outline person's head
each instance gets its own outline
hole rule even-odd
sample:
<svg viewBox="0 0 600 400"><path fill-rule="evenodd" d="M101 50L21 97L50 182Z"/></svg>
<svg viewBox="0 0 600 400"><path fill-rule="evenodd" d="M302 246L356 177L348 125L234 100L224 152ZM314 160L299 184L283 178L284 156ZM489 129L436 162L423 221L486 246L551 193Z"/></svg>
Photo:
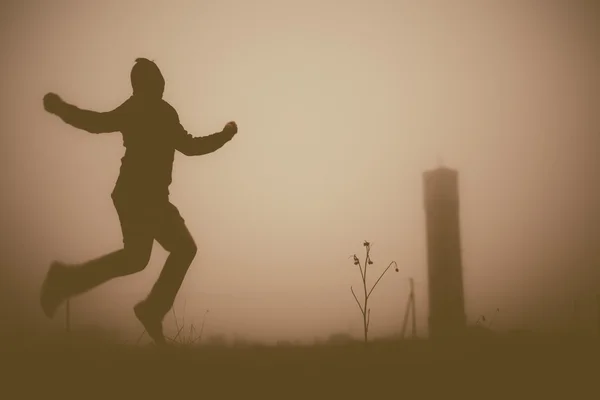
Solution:
<svg viewBox="0 0 600 400"><path fill-rule="evenodd" d="M165 81L158 66L152 61L145 58L137 58L136 62L131 71L131 82L134 94L150 97L158 97L162 98L165 85Z"/></svg>

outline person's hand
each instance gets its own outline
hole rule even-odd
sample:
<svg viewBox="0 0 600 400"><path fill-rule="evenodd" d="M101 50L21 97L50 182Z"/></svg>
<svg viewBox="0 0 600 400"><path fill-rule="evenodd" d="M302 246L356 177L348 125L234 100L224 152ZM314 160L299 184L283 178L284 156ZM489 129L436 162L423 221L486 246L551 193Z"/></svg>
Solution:
<svg viewBox="0 0 600 400"><path fill-rule="evenodd" d="M44 108L47 112L54 114L56 114L60 108L64 103L64 102L57 94L53 93L49 93L44 96L43 100Z"/></svg>
<svg viewBox="0 0 600 400"><path fill-rule="evenodd" d="M231 121L226 124L223 130L224 133L228 133L234 135L237 133L238 129L237 124L233 121Z"/></svg>

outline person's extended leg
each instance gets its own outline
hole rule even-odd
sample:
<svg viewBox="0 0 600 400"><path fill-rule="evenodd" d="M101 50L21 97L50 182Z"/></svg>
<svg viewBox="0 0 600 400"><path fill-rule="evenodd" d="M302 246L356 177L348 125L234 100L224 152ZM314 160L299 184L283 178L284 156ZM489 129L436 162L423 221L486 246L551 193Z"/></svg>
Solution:
<svg viewBox="0 0 600 400"><path fill-rule="evenodd" d="M122 249L79 265L68 266L55 261L51 266L42 287L41 304L44 312L49 318L53 317L60 304L68 298L85 292L115 278L136 273L144 269L149 261L154 240L152 231L148 222L142 223L135 213L131 213L131 208L117 207L122 228L124 245Z"/></svg>
<svg viewBox="0 0 600 400"><path fill-rule="evenodd" d="M170 253L158 279L147 298L135 307L136 315L142 320L155 324L160 322L162 327L162 320L171 308L189 267L197 253L197 247L176 207L169 203L161 220L161 224L157 229L155 238L163 248Z"/></svg>

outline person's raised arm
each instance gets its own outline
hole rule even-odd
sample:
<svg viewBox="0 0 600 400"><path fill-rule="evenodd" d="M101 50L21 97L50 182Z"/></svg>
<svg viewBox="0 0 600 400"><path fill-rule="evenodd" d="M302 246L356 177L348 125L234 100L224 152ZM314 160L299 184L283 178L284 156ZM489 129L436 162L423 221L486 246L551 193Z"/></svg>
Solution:
<svg viewBox="0 0 600 400"><path fill-rule="evenodd" d="M230 141L237 132L237 124L233 121L226 124L222 131L206 136L198 137L194 137L185 130L177 120L177 126L175 134L175 148L183 154L189 156L196 156L211 153L217 150Z"/></svg>
<svg viewBox="0 0 600 400"><path fill-rule="evenodd" d="M113 110L108 112L98 112L81 109L64 101L57 95L53 93L49 93L44 98L44 108L49 112L58 116L66 123L76 128L81 129L94 134L114 132L120 130L122 126L124 104Z"/></svg>

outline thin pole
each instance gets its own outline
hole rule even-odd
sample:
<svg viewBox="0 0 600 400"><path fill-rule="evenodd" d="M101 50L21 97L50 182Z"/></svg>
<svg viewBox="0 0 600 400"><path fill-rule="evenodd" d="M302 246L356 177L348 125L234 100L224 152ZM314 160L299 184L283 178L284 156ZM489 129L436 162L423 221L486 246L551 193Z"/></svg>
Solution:
<svg viewBox="0 0 600 400"><path fill-rule="evenodd" d="M600 335L600 294L597 294L596 298L597 302L597 314L598 332L599 337Z"/></svg>
<svg viewBox="0 0 600 400"><path fill-rule="evenodd" d="M575 333L578 333L579 329L579 319L578 304L577 299L574 299L573 304L573 325Z"/></svg>
<svg viewBox="0 0 600 400"><path fill-rule="evenodd" d="M71 331L70 316L70 299L67 299L66 304L66 331L68 335Z"/></svg>
<svg viewBox="0 0 600 400"><path fill-rule="evenodd" d="M413 339L416 338L416 309L414 291L414 282L413 278L410 278L410 294L411 298L412 318L412 335Z"/></svg>
<svg viewBox="0 0 600 400"><path fill-rule="evenodd" d="M416 336L416 319L415 314L414 291L414 283L411 277L409 281L410 283L410 291L407 302L406 306L402 328L401 337L404 339L409 315L412 314L412 334L413 338ZM412 313L411 312L412 309Z"/></svg>

